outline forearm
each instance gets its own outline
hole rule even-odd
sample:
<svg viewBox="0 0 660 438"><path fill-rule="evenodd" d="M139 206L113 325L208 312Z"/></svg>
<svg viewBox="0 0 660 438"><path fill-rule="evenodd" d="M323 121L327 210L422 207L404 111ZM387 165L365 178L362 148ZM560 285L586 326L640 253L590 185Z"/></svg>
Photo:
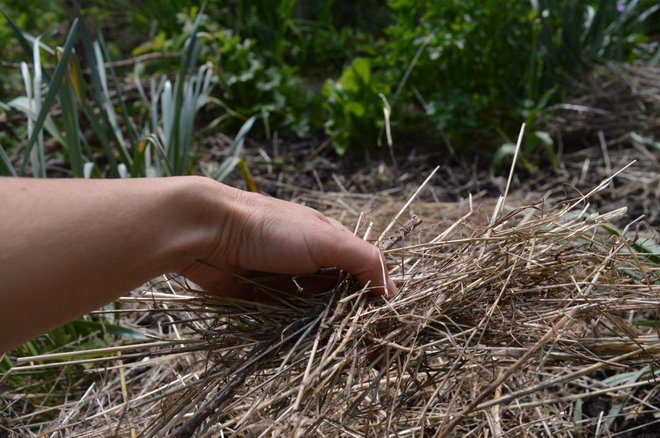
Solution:
<svg viewBox="0 0 660 438"><path fill-rule="evenodd" d="M157 179L103 180L47 180L0 178L0 352L36 335L112 300L119 295L165 272L181 273L211 292L223 294L241 292L244 287L235 283L235 277L254 271L300 275L313 273L322 267L337 267L351 274L375 294L394 294L397 288L387 274L382 253L374 246L355 236L341 224L307 207L234 189L205 178L195 176Z"/></svg>
<svg viewBox="0 0 660 438"><path fill-rule="evenodd" d="M163 273L180 271L195 260L202 235L195 229L197 210L195 193L201 185L198 177L128 180L47 180L4 178L0 180L0 352L61 323L76 317L114 299L119 295Z"/></svg>

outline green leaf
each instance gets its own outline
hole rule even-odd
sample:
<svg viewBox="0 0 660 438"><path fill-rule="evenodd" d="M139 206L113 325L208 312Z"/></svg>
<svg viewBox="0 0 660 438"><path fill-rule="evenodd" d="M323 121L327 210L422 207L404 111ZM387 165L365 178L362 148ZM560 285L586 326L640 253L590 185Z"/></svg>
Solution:
<svg viewBox="0 0 660 438"><path fill-rule="evenodd" d="M503 144L498 148L493 157L492 166L498 168L505 164L506 164L505 159L508 160L514 156L516 148L515 144L508 142Z"/></svg>
<svg viewBox="0 0 660 438"><path fill-rule="evenodd" d="M659 244L649 237L645 238L641 238L635 241L631 246L641 255L648 255L649 259L655 263L660 263L660 244Z"/></svg>
<svg viewBox="0 0 660 438"><path fill-rule="evenodd" d="M116 143L120 161L132 167L132 160L124 144L122 135L116 123L111 122L111 118L116 119L112 106L108 106L114 114L108 114L108 108L104 103L109 97L103 90L108 88L104 73L103 44L99 42L101 56L97 56L97 51L83 20L78 15L80 24L80 37L85 54L85 58L89 64L90 75L92 82L90 89L90 94L95 106L93 109L85 98L82 103L82 110L92 127L100 142L109 166L110 174L115 177L120 176L118 164L113 147ZM130 121L124 120L125 124L132 127ZM118 93L118 99L123 102L123 97ZM77 61L74 66L79 69Z"/></svg>
<svg viewBox="0 0 660 438"><path fill-rule="evenodd" d="M365 109L364 105L360 102L354 101L349 101L344 104L344 112L348 115L353 115L357 117L361 117L365 115Z"/></svg>
<svg viewBox="0 0 660 438"><path fill-rule="evenodd" d="M535 131L534 135L541 144L541 146L545 153L552 167L557 167L557 160L555 152L554 143L550 134L544 131Z"/></svg>
<svg viewBox="0 0 660 438"><path fill-rule="evenodd" d="M137 134L130 119L122 91L115 69L110 65L109 69L120 108L120 113L122 117L124 125L128 133L129 138L132 145L137 144ZM101 34L99 32L98 38L99 44L102 50L103 55L106 60L110 60L108 48ZM104 68L102 65L98 68Z"/></svg>
<svg viewBox="0 0 660 438"><path fill-rule="evenodd" d="M27 59L32 59L32 46L27 40L20 29L11 18L4 10L0 8L0 11L12 29L18 41L26 55Z"/></svg>
<svg viewBox="0 0 660 438"><path fill-rule="evenodd" d="M336 85L340 88L336 91L342 90L348 93L357 93L359 90L359 86L356 75L353 69L347 67L343 72Z"/></svg>
<svg viewBox="0 0 660 438"><path fill-rule="evenodd" d="M622 373L618 373L611 376L601 381L600 383L605 386L618 386L618 385L634 383L642 377L646 373L651 369L647 365L638 370Z"/></svg>
<svg viewBox="0 0 660 438"><path fill-rule="evenodd" d="M644 146L660 151L660 141L657 141L650 137L643 136L634 132L633 131L630 135L633 140L638 143Z"/></svg>
<svg viewBox="0 0 660 438"><path fill-rule="evenodd" d="M60 87L59 100L62 112L62 118L64 126L67 150L72 171L74 176L80 178L84 177L83 164L86 160L82 153L78 109L76 102L75 82L69 74L64 77L64 85ZM70 73L71 69L66 70Z"/></svg>
<svg viewBox="0 0 660 438"><path fill-rule="evenodd" d="M29 140L25 149L22 167L22 174L24 172L30 157L30 153L35 143L49 113L50 109L53 104L61 86L63 76L68 68L68 63L76 38L78 23L78 19L74 19L63 49L61 58L57 64L54 74L47 93L44 99L41 110L35 123L33 132Z"/></svg>
<svg viewBox="0 0 660 438"><path fill-rule="evenodd" d="M250 171L247 162L241 158L238 163L238 167L241 174L245 182L246 182L247 190L251 192L258 192L258 188Z"/></svg>
<svg viewBox="0 0 660 438"><path fill-rule="evenodd" d="M581 398L576 400L573 411L573 425L577 425L581 423L583 418L583 401Z"/></svg>
<svg viewBox="0 0 660 438"><path fill-rule="evenodd" d="M184 89L186 81L185 78L192 73L198 57L200 49L197 34L207 3L205 0L200 9L195 20L190 36L185 42L182 54L181 63L175 84L174 99L173 103L175 108L171 134L165 147L168 154L167 158L175 174L183 174L186 160L180 157L187 157L187 151L182 150L190 145L180 143L180 130L181 106L183 102Z"/></svg>
<svg viewBox="0 0 660 438"><path fill-rule="evenodd" d="M357 93L362 89L370 84L371 80L371 63L369 59L365 58L356 58L351 64L349 68L345 68L338 82L342 89L348 93Z"/></svg>
<svg viewBox="0 0 660 438"><path fill-rule="evenodd" d="M619 373L603 380L599 383L606 386L616 386L624 384L631 384L636 382L650 370L650 366L645 366L638 370L624 373ZM608 413L606 423L610 428L619 415L623 405L621 401L613 403Z"/></svg>
<svg viewBox="0 0 660 438"><path fill-rule="evenodd" d="M371 63L369 59L365 58L356 58L352 63L352 68L356 75L361 81L363 85L368 85L371 81Z"/></svg>
<svg viewBox="0 0 660 438"><path fill-rule="evenodd" d="M0 144L0 164L2 167L2 173L5 175L16 177L17 175L16 171L11 162L3 147Z"/></svg>
<svg viewBox="0 0 660 438"><path fill-rule="evenodd" d="M89 331L87 332L99 331L103 333L108 333L123 339L147 339L141 331L125 327L115 324L100 321L84 320L77 320L69 323L73 328L79 331Z"/></svg>
<svg viewBox="0 0 660 438"><path fill-rule="evenodd" d="M23 96L19 96L8 102L8 106L13 109L21 112L27 116L30 115L34 118L38 117L34 107L27 97ZM44 128L56 141L62 145L65 145L65 141L50 115L48 115L44 123Z"/></svg>
<svg viewBox="0 0 660 438"><path fill-rule="evenodd" d="M226 158L213 174L212 178L218 181L223 181L240 162L240 156L245 140L253 125L256 119L256 116L252 116L243 124L235 138L230 150L229 156Z"/></svg>

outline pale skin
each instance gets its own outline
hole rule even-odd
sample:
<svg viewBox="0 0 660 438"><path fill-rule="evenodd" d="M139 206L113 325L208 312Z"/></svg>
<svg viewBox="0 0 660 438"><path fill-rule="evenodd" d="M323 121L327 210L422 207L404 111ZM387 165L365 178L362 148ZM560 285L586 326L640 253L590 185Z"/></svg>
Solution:
<svg viewBox="0 0 660 438"><path fill-rule="evenodd" d="M31 338L94 309L162 274L178 272L212 293L236 293L236 276L254 271L297 275L313 273L324 267L336 267L352 275L375 294L393 295L397 288L387 275L382 254L377 247L360 239L338 222L304 206L238 190L205 178L192 176L154 179L107 180L0 178L0 354Z"/></svg>

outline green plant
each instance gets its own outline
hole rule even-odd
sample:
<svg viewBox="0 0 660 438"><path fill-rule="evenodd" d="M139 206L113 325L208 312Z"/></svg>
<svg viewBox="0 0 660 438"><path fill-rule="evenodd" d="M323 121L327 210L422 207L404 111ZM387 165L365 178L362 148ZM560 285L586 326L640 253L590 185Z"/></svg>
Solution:
<svg viewBox="0 0 660 438"><path fill-rule="evenodd" d="M28 2L20 2L8 0L0 0L0 11L4 11L10 16L14 17L14 22L22 29L28 32L32 32L41 29L54 29L64 19L64 13L61 2L46 0L36 0ZM0 15L0 46L2 50L1 60L5 62L20 62L23 50L10 42L14 39L14 30L11 24L5 19L4 15ZM14 84L20 81L20 71L7 66L0 66L0 100L6 100L14 94ZM44 35L45 39L49 35Z"/></svg>
<svg viewBox="0 0 660 438"><path fill-rule="evenodd" d="M529 171L533 171L537 170L537 165L529 158L536 156L539 148L544 154L551 166L555 167L557 164L557 159L554 147L554 141L548 132L534 128L525 138L522 149L523 153L520 158L522 166ZM544 109L552 96L555 92L555 87L545 93L537 104L529 99L523 102L524 107L520 111L521 117L524 118L526 126L537 127L537 118ZM491 163L494 168L498 168L510 163L514 155L516 146L513 142L509 141L503 144L496 150Z"/></svg>
<svg viewBox="0 0 660 438"><path fill-rule="evenodd" d="M469 144L479 144L482 152L505 132L514 132L521 119L526 121L531 133L523 151L529 160L534 160L533 153L540 147L550 162L554 162L554 148L547 135L535 125L538 115L549 103L560 101L571 91L565 87L567 77L578 77L588 71L590 63L600 60L627 60L637 55L648 39L644 35L647 22L660 6L651 2L639 1L598 3L584 0L513 2L505 7L498 1L392 0L388 3L393 12L393 23L386 31L388 39L382 56L374 60L376 68L383 70L392 84L398 82L403 85L392 100L394 116L399 117L399 126L414 126L414 119L425 118L433 128L460 149ZM422 111L397 111L396 107L416 103ZM400 119L402 112L407 119Z"/></svg>
<svg viewBox="0 0 660 438"><path fill-rule="evenodd" d="M307 135L310 129L309 117L311 101L307 93L303 92L294 68L283 63L274 61L268 45L260 43L261 39L243 37L223 24L226 20L215 20L205 13L199 24L199 38L205 43L200 48L200 58L214 66L214 72L217 77L214 96L209 96L208 101L227 112L210 123L228 130L236 130L252 115L257 115L263 122L259 127L261 134L270 137L271 131L276 130L286 135L292 133L300 137ZM179 50L183 44L180 32L169 35L160 32L151 40L141 45L134 53L142 53L161 50ZM195 17L189 13L180 13L179 17L182 29L194 28ZM236 13L256 10L245 6L238 7ZM240 28L248 24L235 24Z"/></svg>
<svg viewBox="0 0 660 438"><path fill-rule="evenodd" d="M286 132L292 132L301 137L309 133L309 112L310 98L301 89L299 81L295 78L293 69L286 66L278 68L267 64L265 60L257 55L255 40L240 38L231 31L219 29L213 32L210 44L214 49L213 53L217 58L220 94L222 103L236 117L225 122L224 126L234 128L236 121L242 121L252 114L260 115L264 123L265 132L268 137L272 128Z"/></svg>
<svg viewBox="0 0 660 438"><path fill-rule="evenodd" d="M63 49L57 51L57 63L52 77L45 77L47 84L47 92L41 101L41 46L37 38L33 52L34 67L34 80L24 63L22 68L26 89L26 98L15 99L8 104L12 107L25 112L28 119L28 139L23 152L23 159L18 171L10 166L5 168L5 172L11 174L24 174L30 160L33 176L46 177L44 142L44 129L62 146L68 158L71 175L81 177L90 172L92 162L88 158L92 149L81 132L79 111L83 112L103 146L112 174L117 176L121 173L113 148L113 142L118 146L121 165L125 167L131 160L123 140L123 136L117 124L117 117L111 104L103 104L108 101L108 89L104 66L99 67L92 61L92 74L94 85L91 95L93 102L88 102L86 87L82 80L82 73L76 56L73 51L73 46L78 36L79 20L74 20ZM61 115L60 126L49 114L56 102L59 106ZM85 47L91 50L92 44L83 26L82 34ZM25 48L29 47L18 29L15 35ZM46 48L49 54L56 53L52 49ZM117 91L120 98L122 91Z"/></svg>
<svg viewBox="0 0 660 438"><path fill-rule="evenodd" d="M297 32L294 20L294 13L297 0L279 0L275 1L269 0L237 0L234 11L235 16L234 29L236 34L245 36L255 41L261 47L260 51L262 55L267 55L266 61L279 67L284 64L286 51L288 47L287 39L289 35Z"/></svg>
<svg viewBox="0 0 660 438"><path fill-rule="evenodd" d="M656 379L660 374L660 372L647 365L636 370L617 373L600 381L597 381L593 386L593 390L601 390L605 388L630 385L634 385L639 381ZM624 398L613 398L609 410L604 417L603 415L605 430L611 431L614 423L621 416L621 412L626 402ZM574 412L573 419L575 424L580 424L583 419L583 402L582 398L578 398L574 406ZM656 411L653 417L660 418Z"/></svg>
<svg viewBox="0 0 660 438"><path fill-rule="evenodd" d="M379 130L383 125L383 103L378 94L389 94L389 86L381 80L380 76L373 74L371 62L368 58L356 58L344 71L338 81L327 80L323 87L322 94L325 101L325 107L327 114L326 130L333 140L333 148L342 156L349 148L356 147L365 149L376 146Z"/></svg>
<svg viewBox="0 0 660 438"><path fill-rule="evenodd" d="M202 46L197 32L204 14L200 10L184 44L178 72L173 82L167 79L162 80L159 87L151 79L150 98L146 96L140 80L136 80L145 104L149 109L149 117L141 129L140 122L129 113L121 84L113 67L107 65L109 58L107 46L100 35L93 41L85 25L76 19L72 25L63 49L56 52L46 47L37 39L31 47L9 17L5 17L15 28L16 37L28 55L32 55L34 70L32 74L24 63L22 69L26 90L26 96L11 100L9 107L26 113L28 140L24 148L22 161L18 169L14 168L6 151L0 151L0 163L5 174L24 174L29 166L34 176L46 177L46 154L43 141L45 132L60 144L71 167L70 174L79 177L105 174L106 170L112 176L163 176L187 174L191 168L191 147L197 112L207 103L213 84L217 81L213 66L206 64L199 68L195 67ZM42 81L41 52L44 46L48 53L57 55L57 62L52 76ZM86 83L73 46L77 38L81 40L86 60L90 67L91 84ZM82 133L82 123L91 127L94 135L92 139ZM57 119L49 115L51 108L57 104L61 115ZM102 159L94 159L98 150L97 142L101 145ZM47 92L42 100L42 85L45 81Z"/></svg>
<svg viewBox="0 0 660 438"><path fill-rule="evenodd" d="M107 347L116 339L137 340L145 340L143 332L116 324L104 318L87 316L78 320L72 321L52 330L48 333L26 342L15 349L10 355L17 357L32 357L47 354ZM23 370L14 368L14 364L9 356L0 357L0 384L10 388L18 389L29 386L32 393L49 393L57 387L66 387L74 382L85 378L84 374L85 366L81 365L68 366L62 370L55 368L35 368ZM47 395L41 404L48 406ZM31 361L32 364L38 365L41 361Z"/></svg>

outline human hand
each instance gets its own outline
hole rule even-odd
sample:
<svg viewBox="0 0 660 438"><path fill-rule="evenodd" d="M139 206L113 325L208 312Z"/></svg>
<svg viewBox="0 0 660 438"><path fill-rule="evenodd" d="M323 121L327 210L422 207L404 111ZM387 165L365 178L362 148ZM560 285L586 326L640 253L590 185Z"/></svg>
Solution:
<svg viewBox="0 0 660 438"><path fill-rule="evenodd" d="M0 178L0 199L4 200L0 214L0 333L0 354L21 342L110 301L156 276L171 272L181 273L211 292L236 295L246 290L236 282L236 276L256 271L296 275L314 273L322 267L338 267L355 276L363 285L369 283L372 292L393 294L396 289L392 281L387 279L382 255L376 247L354 236L339 223L303 206L237 190L205 178L187 176L183 177L104 180L62 179Z"/></svg>
<svg viewBox="0 0 660 438"><path fill-rule="evenodd" d="M205 180L199 205L203 212L200 217L202 234L201 239L205 244L196 260L184 269L180 273L209 291L220 293L233 293L239 289L235 278L254 271L297 275L310 274L327 267L337 267L352 275L363 285L368 285L372 293L393 296L396 292L396 287L388 275L383 256L377 247L355 236L339 222L305 206L231 188L210 180Z"/></svg>

